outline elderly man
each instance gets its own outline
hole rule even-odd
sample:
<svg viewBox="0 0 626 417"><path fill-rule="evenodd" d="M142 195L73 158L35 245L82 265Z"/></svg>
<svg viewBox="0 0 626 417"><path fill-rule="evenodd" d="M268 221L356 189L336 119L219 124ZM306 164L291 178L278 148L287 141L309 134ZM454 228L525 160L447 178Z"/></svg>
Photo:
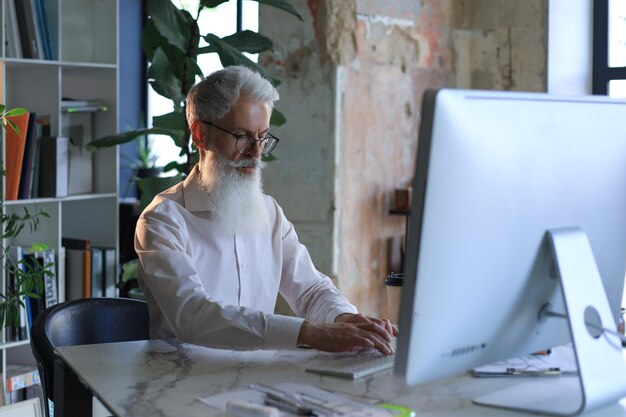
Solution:
<svg viewBox="0 0 626 417"><path fill-rule="evenodd" d="M278 94L271 84L257 73L241 66L234 66L215 72L192 88L187 98L187 119L193 141L199 150L200 160L184 181L158 195L142 214L136 228L135 248L140 260L139 281L145 293L150 312L150 333L153 338L177 338L185 342L217 348L240 349L290 348L303 345L326 351L348 351L374 348L385 354L392 354L391 339L399 331L387 321L361 315L335 287L329 278L316 270L305 247L299 242L295 230L275 200L263 193L261 183L262 155L270 153L279 141L269 133L269 119ZM278 293L282 294L298 317L273 314Z"/></svg>

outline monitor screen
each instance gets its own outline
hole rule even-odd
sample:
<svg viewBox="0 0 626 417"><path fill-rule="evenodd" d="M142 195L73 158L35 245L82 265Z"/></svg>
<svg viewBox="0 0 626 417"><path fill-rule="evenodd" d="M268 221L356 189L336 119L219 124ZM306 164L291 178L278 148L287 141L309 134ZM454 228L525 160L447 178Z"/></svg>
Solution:
<svg viewBox="0 0 626 417"><path fill-rule="evenodd" d="M588 238L610 307L611 323L602 323L614 329L621 305L626 265L626 102L598 97L555 97L547 94L443 89L424 94L404 269L403 291L400 312L396 370L410 385L466 371L483 364L545 349L571 340L568 320L542 316L541 310L549 305L551 310L566 314L560 282L556 276L552 251L545 232L555 228L578 227Z"/></svg>

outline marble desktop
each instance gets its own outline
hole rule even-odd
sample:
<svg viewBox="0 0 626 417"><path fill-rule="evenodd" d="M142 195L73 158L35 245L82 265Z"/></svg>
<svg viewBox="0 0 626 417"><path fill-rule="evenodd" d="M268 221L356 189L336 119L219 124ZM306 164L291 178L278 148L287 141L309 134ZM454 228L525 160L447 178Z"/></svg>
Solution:
<svg viewBox="0 0 626 417"><path fill-rule="evenodd" d="M291 381L310 384L323 389L372 403L381 402L399 404L414 409L419 416L522 416L527 414L474 405L472 398L520 383L520 380L496 378L475 378L465 374L411 387L390 370L352 381L335 377L305 373L304 368L315 361L328 359L337 355L304 349L253 351L245 352L213 349L181 343L154 340L66 347L58 348L58 352L105 405L118 417L157 416L224 416L224 411L206 405L198 399L226 392L246 389L248 384L258 382L275 385ZM591 415L595 416L626 416L626 400Z"/></svg>

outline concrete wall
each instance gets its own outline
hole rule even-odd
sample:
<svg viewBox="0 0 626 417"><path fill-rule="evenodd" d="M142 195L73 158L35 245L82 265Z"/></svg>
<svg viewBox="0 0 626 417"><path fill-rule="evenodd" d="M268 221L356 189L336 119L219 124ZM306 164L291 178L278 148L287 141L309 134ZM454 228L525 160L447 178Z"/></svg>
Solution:
<svg viewBox="0 0 626 417"><path fill-rule="evenodd" d="M279 159L270 163L264 175L265 190L281 204L287 216L294 224L301 240L309 249L318 269L331 275L334 210L334 194L336 131L336 119L335 90L336 66L327 61L323 61L320 54L320 46L316 39L312 16L304 0L292 2L306 20L302 22L290 15L272 8L260 7L260 31L274 41L275 51L260 58L261 64L283 81L279 88L280 98L275 107L286 116L287 124L283 127L272 128L273 133L282 140L274 152Z"/></svg>
<svg viewBox="0 0 626 417"><path fill-rule="evenodd" d="M533 91L546 91L547 77L547 48L548 0L456 0L452 11L454 23L453 39L454 65L457 86L466 88Z"/></svg>
<svg viewBox="0 0 626 417"><path fill-rule="evenodd" d="M281 99L277 107L287 116L288 124L274 130L282 140L276 154L280 160L270 164L265 177L265 190L277 199L295 225L302 242L306 244L318 268L335 279L339 287L366 314L384 314L386 310L384 278L389 271L388 244L390 239L399 240L404 233L404 216L389 215L394 188L409 186L414 170L421 95L426 88L451 87L544 91L546 83L547 0L292 0L293 4L305 18L304 23L280 11L261 6L260 30L275 42L275 52L262 57L261 62L284 81L280 88Z"/></svg>
<svg viewBox="0 0 626 417"><path fill-rule="evenodd" d="M410 186L414 168L421 95L425 88L452 85L453 79L450 40L450 5L448 1L430 2L391 1L387 2L359 1L357 5L357 29L355 33L357 53L353 60L342 67L343 81L339 87L344 97L341 113L342 126L339 179L337 190L340 210L337 275L340 286L363 311L373 314L385 312L385 292L384 279L391 268L388 261L388 242L393 238L400 240L404 232L405 217L390 215L393 189Z"/></svg>

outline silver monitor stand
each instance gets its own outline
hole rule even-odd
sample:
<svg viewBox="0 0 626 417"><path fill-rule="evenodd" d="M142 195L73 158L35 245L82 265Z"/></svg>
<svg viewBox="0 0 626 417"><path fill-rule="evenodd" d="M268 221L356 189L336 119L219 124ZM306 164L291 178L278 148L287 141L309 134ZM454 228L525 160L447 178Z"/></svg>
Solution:
<svg viewBox="0 0 626 417"><path fill-rule="evenodd" d="M553 250L553 258L558 274L553 279L560 279L565 308L578 369L578 377L555 377L536 379L530 382L476 398L476 404L562 416L571 416L613 404L626 396L626 364L622 351L621 338L613 330L614 322L606 295L587 236L579 227L548 230L547 235Z"/></svg>

